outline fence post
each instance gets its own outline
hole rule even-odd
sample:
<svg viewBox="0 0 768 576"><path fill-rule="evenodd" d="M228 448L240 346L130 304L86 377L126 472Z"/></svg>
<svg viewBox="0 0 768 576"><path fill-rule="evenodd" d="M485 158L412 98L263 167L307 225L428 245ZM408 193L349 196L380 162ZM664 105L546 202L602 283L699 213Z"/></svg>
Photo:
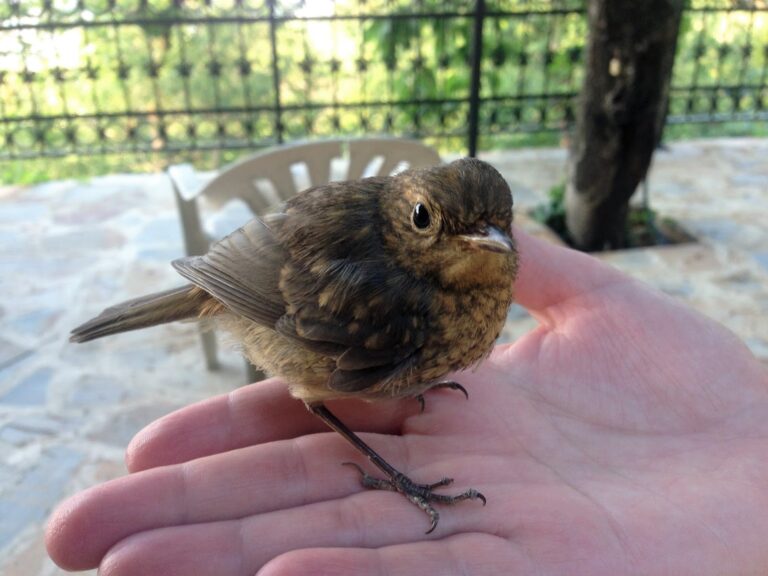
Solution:
<svg viewBox="0 0 768 576"><path fill-rule="evenodd" d="M483 46L483 27L486 9L485 0L476 0L474 13L471 60L471 79L470 88L469 113L468 155L475 158L477 151L479 124L480 90L481 70Z"/></svg>
<svg viewBox="0 0 768 576"><path fill-rule="evenodd" d="M276 35L277 22L275 12L275 6L276 0L268 0L271 49L272 53L272 69L274 96L275 130L278 144L284 143L283 133L282 112L280 92L280 76L278 58Z"/></svg>

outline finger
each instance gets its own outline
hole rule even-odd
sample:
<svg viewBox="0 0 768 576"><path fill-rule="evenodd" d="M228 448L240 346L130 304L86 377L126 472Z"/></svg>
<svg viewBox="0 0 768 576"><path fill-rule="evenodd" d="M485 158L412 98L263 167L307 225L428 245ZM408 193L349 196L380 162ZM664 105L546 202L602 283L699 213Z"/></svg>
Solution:
<svg viewBox="0 0 768 576"><path fill-rule="evenodd" d="M201 525L177 527L139 534L119 543L100 563L98 572L99 576L176 575L181 576L250 576L243 568L243 558L244 552L239 532L240 521L234 521L222 526L205 526Z"/></svg>
<svg viewBox="0 0 768 576"><path fill-rule="evenodd" d="M459 534L438 541L407 543L375 549L349 548L326 548L304 549L288 552L271 561L259 571L257 576L274 576L290 574L311 574L315 576L377 576L383 574L396 574L400 576L421 576L425 574L453 575L494 576L501 574L521 575L534 573L533 567L519 549L505 539L486 534Z"/></svg>
<svg viewBox="0 0 768 576"><path fill-rule="evenodd" d="M234 576L254 574L272 559L288 551L320 547L367 548L392 545L439 537L435 534L426 537L424 530L427 523L425 515L398 495L384 492L367 492L340 499L229 521L166 528L139 533L121 542L108 552L100 566L100 576L123 576L139 574L179 574L203 576ZM460 529L460 523L476 528L484 508L467 504L445 521L438 531L445 535ZM315 575L315 570L310 570L301 573Z"/></svg>
<svg viewBox="0 0 768 576"><path fill-rule="evenodd" d="M626 279L620 272L589 255L536 238L516 227L514 234L520 257L520 271L515 283L515 298L516 302L533 312L544 312L548 308L581 294L592 291L609 284Z"/></svg>
<svg viewBox="0 0 768 576"><path fill-rule="evenodd" d="M360 491L359 477L339 463L357 459L354 449L331 432L233 450L181 464L152 469L117 479L85 491L64 502L52 515L47 529L46 542L49 553L56 563L68 569L92 568L115 543L135 533L167 526L227 520L345 496ZM395 437L375 438L369 439L384 457L408 465L403 439Z"/></svg>
<svg viewBox="0 0 768 576"><path fill-rule="evenodd" d="M330 433L270 443L222 453L186 463L152 469L117 479L85 491L64 502L52 515L47 531L47 544L49 553L56 563L68 569L87 569L95 566L111 546L134 533L179 524L199 523L236 518L349 494L359 490L359 481L353 474L341 474L340 462L350 458L350 448Z"/></svg>
<svg viewBox="0 0 768 576"><path fill-rule="evenodd" d="M231 393L202 401L174 412L152 423L137 434L126 449L126 461L129 471L134 472L154 467L178 463L255 444L295 437L328 429L323 423L309 412L303 403L291 397L283 380L271 379L237 389ZM405 417L418 411L417 402L388 401L372 404L352 400L329 403L335 412L351 429L387 433L397 433Z"/></svg>

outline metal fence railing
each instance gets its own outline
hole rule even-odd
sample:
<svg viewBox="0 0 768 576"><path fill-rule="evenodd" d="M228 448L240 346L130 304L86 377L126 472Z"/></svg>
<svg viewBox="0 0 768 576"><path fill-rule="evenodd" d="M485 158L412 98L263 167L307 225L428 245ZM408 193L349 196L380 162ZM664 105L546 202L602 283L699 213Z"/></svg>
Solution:
<svg viewBox="0 0 768 576"><path fill-rule="evenodd" d="M136 152L184 153L193 150L258 148L300 138L376 133L416 136L461 151L510 145L522 137L567 130L574 118L575 101L583 75L582 55L587 32L583 0L493 0L469 2L446 0L72 0L8 0L0 8L0 160ZM691 0L685 14L675 67L668 122L674 124L768 120L768 3L764 0Z"/></svg>

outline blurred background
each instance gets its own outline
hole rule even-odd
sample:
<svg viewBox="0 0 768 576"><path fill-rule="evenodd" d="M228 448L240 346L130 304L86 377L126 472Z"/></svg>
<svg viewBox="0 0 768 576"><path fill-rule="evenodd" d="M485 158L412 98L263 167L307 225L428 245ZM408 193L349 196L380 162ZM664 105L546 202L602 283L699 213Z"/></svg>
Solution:
<svg viewBox="0 0 768 576"><path fill-rule="evenodd" d="M168 262L190 250L179 213L180 185L166 168L184 163L195 182L191 195L227 164L258 152L301 142L386 136L417 140L435 149L444 160L474 154L494 164L511 184L520 227L549 240L596 251L596 256L684 301L734 330L763 362L768 361L768 3L763 0L493 0L469 2L429 0L6 0L0 7L0 573L11 575L60 574L45 555L41 530L52 507L65 496L124 473L121 454L135 431L161 414L245 383L242 361L225 340L219 343L217 370L208 370L194 325L166 326L79 346L67 343L68 330L115 302L181 283ZM203 203L204 229L221 237L248 216L244 204L233 201L214 213ZM509 342L535 325L524 310L513 306L503 340ZM613 199L611 210L594 210L594 199Z"/></svg>
<svg viewBox="0 0 768 576"><path fill-rule="evenodd" d="M584 0L488 0L479 14L476 3L445 0L276 1L234 0L10 0L0 5L0 96L2 181L14 184L128 171L158 170L173 159L193 162L201 168L217 168L246 151L309 137L384 133L417 137L447 153L561 144L575 123L578 94L585 76L588 24ZM684 6L670 91L666 142L703 136L765 136L768 113L768 6L763 0L689 0ZM470 126L467 119L476 107L477 122ZM483 46L480 54L472 52L475 40ZM655 26L661 26L664 14L658 14Z"/></svg>

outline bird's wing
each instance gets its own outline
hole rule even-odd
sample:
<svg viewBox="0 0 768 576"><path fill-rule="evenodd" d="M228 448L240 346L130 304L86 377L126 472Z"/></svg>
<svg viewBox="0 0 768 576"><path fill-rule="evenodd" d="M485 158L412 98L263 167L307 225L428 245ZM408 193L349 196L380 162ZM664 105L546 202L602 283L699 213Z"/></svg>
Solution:
<svg viewBox="0 0 768 576"><path fill-rule="evenodd" d="M324 286L335 285L337 289L325 305L320 305L316 299L306 298L294 313L283 316L276 325L276 330L307 348L336 359L336 368L329 382L331 389L347 392L360 391L380 384L384 381L395 379L413 366L425 338L426 316L424 301L428 294L400 286L377 297L374 287L362 280L371 276L361 271L344 277L357 279L342 282L338 274ZM377 268L377 274L379 263L371 265Z"/></svg>
<svg viewBox="0 0 768 576"><path fill-rule="evenodd" d="M256 218L212 246L208 254L178 259L171 263L179 273L194 284L205 290L234 312L260 324L273 327L286 310L285 303L279 288L280 269L288 256L271 228L280 225L285 218L285 214L275 214L265 218L266 222Z"/></svg>
<svg viewBox="0 0 768 576"><path fill-rule="evenodd" d="M330 388L343 392L353 392L368 389L380 384L384 381L395 379L413 366L419 347L416 342L403 345L380 343L383 347L370 349L359 337L344 335L345 327L325 322L302 322L299 329L293 316L282 316L276 327L279 333L296 341L308 349L336 359L336 367L328 383Z"/></svg>
<svg viewBox="0 0 768 576"><path fill-rule="evenodd" d="M291 210L290 202L287 207L291 216L283 213L252 221L212 246L207 255L178 259L172 263L181 275L209 293L235 313L255 322L269 327L307 349L334 359L337 367L327 384L335 390L348 392L361 391L395 379L414 366L425 337L428 294L414 285L414 279L391 266L381 255L380 242L373 243L373 249L362 246L349 231L364 227L350 225L349 218L331 217L328 210ZM361 220L365 224L373 220L368 216ZM345 213L350 205L344 201Z"/></svg>

